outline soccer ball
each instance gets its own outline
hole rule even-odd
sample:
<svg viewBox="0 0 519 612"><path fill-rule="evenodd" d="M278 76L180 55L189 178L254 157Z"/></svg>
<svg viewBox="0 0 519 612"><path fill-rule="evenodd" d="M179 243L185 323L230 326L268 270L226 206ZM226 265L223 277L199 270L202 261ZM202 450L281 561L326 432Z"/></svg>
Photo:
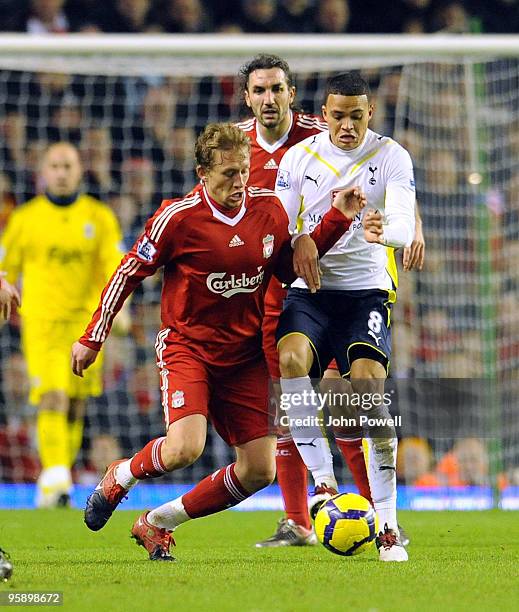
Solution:
<svg viewBox="0 0 519 612"><path fill-rule="evenodd" d="M351 556L359 554L371 547L378 532L378 518L373 508L367 499L357 494L348 493L335 495L324 503L320 508L315 519L315 530L318 539L327 549L336 554L344 556Z"/></svg>

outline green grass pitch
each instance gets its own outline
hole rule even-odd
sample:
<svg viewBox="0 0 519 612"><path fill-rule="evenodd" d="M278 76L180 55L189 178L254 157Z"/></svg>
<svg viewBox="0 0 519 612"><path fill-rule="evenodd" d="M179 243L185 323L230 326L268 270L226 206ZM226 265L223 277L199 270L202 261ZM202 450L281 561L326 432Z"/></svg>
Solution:
<svg viewBox="0 0 519 612"><path fill-rule="evenodd" d="M129 530L138 512L117 511L102 532L90 533L82 522L82 512L75 510L33 511L0 511L0 545L11 553L16 572L8 583L0 585L1 590L64 591L64 610L115 611L273 611L408 611L519 610L519 515L513 512L400 512L400 519L413 538L409 549L410 561L405 564L381 564L374 549L354 558L341 558L320 547L256 550L252 544L258 539L271 534L279 514L270 512L227 512L183 525L176 533L175 563L149 562L145 550L129 539Z"/></svg>

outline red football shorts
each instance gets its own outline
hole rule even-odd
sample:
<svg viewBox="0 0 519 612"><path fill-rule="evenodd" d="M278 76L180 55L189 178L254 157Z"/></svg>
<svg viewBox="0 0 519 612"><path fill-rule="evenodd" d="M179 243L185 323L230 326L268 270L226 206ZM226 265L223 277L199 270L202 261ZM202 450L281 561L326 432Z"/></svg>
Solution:
<svg viewBox="0 0 519 612"><path fill-rule="evenodd" d="M201 414L211 421L217 432L228 445L235 446L275 433L274 420L275 416L269 408L269 377L267 367L263 358L231 366L214 366L203 361L186 345L170 340L167 329L158 333L156 347L161 380L161 396L166 424L166 428L172 423L192 414Z"/></svg>
<svg viewBox="0 0 519 612"><path fill-rule="evenodd" d="M262 345L267 364L269 374L272 379L277 381L281 377L280 373L276 337L276 331L279 319L279 315L273 316L266 314L264 317L262 327L262 334L263 336Z"/></svg>

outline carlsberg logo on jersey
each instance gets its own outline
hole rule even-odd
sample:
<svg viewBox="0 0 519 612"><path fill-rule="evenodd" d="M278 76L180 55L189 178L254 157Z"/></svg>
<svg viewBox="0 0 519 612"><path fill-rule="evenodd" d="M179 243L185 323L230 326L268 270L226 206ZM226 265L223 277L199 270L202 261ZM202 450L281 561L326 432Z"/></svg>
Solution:
<svg viewBox="0 0 519 612"><path fill-rule="evenodd" d="M257 275L252 276L248 276L243 272L240 277L233 274L226 278L227 272L219 272L210 274L207 278L206 285L211 292L222 295L223 297L228 298L238 293L253 293L261 284L264 277L264 270L259 266Z"/></svg>

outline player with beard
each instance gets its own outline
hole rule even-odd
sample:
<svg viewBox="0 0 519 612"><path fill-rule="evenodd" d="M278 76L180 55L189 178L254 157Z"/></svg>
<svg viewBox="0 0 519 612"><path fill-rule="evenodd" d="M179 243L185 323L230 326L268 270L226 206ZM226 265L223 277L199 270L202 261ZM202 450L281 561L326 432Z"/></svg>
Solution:
<svg viewBox="0 0 519 612"><path fill-rule="evenodd" d="M250 184L274 189L278 166L283 156L290 147L307 138L327 130L327 125L321 118L294 109L296 90L292 73L286 61L276 55L262 54L255 57L241 68L242 88L245 104L255 116L237 124L251 139L251 165ZM257 543L256 547L267 547L312 545L318 543L309 518L307 503L307 469L287 428L279 427L276 455L277 480L280 487L286 514L279 522L275 534ZM265 314L262 327L263 337L263 347L271 377L277 387L280 376L275 335L286 292L277 278L272 278L265 299ZM338 444L360 493L370 499L369 486L362 448L357 436L352 436L350 440L341 440Z"/></svg>

